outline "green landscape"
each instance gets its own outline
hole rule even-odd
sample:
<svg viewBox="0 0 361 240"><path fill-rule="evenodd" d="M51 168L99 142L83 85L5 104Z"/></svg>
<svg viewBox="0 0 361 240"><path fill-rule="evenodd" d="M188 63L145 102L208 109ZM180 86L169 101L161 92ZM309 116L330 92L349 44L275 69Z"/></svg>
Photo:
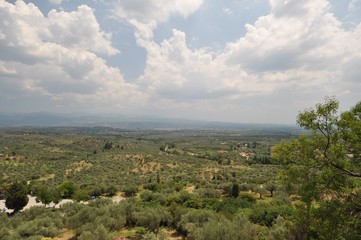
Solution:
<svg viewBox="0 0 361 240"><path fill-rule="evenodd" d="M0 240L361 240L361 0L87 0L0 0Z"/></svg>
<svg viewBox="0 0 361 240"><path fill-rule="evenodd" d="M333 98L326 98L324 102L302 112L298 115L297 122L300 127L275 126L266 128L248 128L232 130L198 129L131 130L105 127L21 127L0 129L0 196L6 207L0 214L0 239L204 239L361 239L361 102L341 115L338 111L338 102ZM36 198L37 206L24 209L30 198Z"/></svg>

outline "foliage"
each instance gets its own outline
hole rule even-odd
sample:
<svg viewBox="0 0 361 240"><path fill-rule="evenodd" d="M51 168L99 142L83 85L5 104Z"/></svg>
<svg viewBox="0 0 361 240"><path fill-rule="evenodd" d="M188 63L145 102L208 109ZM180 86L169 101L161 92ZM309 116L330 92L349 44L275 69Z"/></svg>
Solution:
<svg viewBox="0 0 361 240"><path fill-rule="evenodd" d="M284 233L290 230L289 218L284 220L276 232L275 223L270 227L262 226L249 221L249 212L257 202L269 200L258 200L256 194L249 192L250 186L259 186L274 181L279 167L271 164L257 164L258 159L269 158L269 149L282 138L294 138L289 132L282 133L272 130L261 131L235 130L236 132L205 130L171 130L133 131L106 128L63 128L26 128L0 129L2 140L0 144L0 186L10 186L12 179L22 179L29 182L29 189L47 208L34 207L20 212L12 217L0 216L0 239L27 239L58 238L64 230L73 239L111 239L123 236L136 239L156 238L167 239L170 231L190 239L213 239L230 237L234 233L235 239L257 239L271 236L271 232ZM74 202L52 208L51 201L57 203L62 198L71 198ZM165 151L159 151L159 146L168 146ZM245 152L249 157L241 157L241 152ZM276 193L283 193L281 188Z"/></svg>
<svg viewBox="0 0 361 240"><path fill-rule="evenodd" d="M159 207L155 208L145 208L141 210L138 212L136 212L134 217L137 225L140 226L147 228L148 230L153 232L157 230L161 226L168 226L170 225L172 221L172 217L170 213L163 208Z"/></svg>
<svg viewBox="0 0 361 240"><path fill-rule="evenodd" d="M113 146L113 143L111 142L107 142L105 143L103 148L106 150L110 150Z"/></svg>
<svg viewBox="0 0 361 240"><path fill-rule="evenodd" d="M217 217L215 213L211 211L207 210L191 210L182 216L180 221L178 224L178 229L182 232L188 235L194 231L196 229L200 227L203 227L204 224L214 219L214 220L218 218Z"/></svg>
<svg viewBox="0 0 361 240"><path fill-rule="evenodd" d="M76 187L74 183L68 180L64 180L58 187L58 188L60 192L62 197L65 198L71 198L74 194L76 191Z"/></svg>
<svg viewBox="0 0 361 240"><path fill-rule="evenodd" d="M360 228L354 228L354 222L361 224L359 210L361 206L356 200L361 198L357 190L360 186L361 174L360 150L361 130L361 103L341 114L337 113L339 102L333 98L326 98L324 103L317 104L315 108L308 109L298 115L297 121L300 126L312 132L290 142L282 142L273 149L273 158L279 161L284 166L280 177L284 184L294 186L294 192L300 195L302 203L298 205L298 222L301 236L308 239L316 236L321 239L329 239L331 233L333 237L350 239L361 235ZM332 213L338 214L330 214L329 209L333 209ZM342 222L338 219L347 219ZM327 215L328 221L324 221ZM339 230L335 233L335 229Z"/></svg>
<svg viewBox="0 0 361 240"><path fill-rule="evenodd" d="M274 191L278 190L277 189L277 184L273 182L270 182L266 184L266 190L270 192L270 196L273 197Z"/></svg>
<svg viewBox="0 0 361 240"><path fill-rule="evenodd" d="M252 210L249 214L249 218L251 222L269 227L272 227L274 223L278 217L287 218L288 218L293 215L293 210L292 206L285 204L276 202L272 202L270 203L261 203L254 205L253 204Z"/></svg>
<svg viewBox="0 0 361 240"><path fill-rule="evenodd" d="M124 186L122 190L125 194L127 197L131 197L135 195L139 190L137 186L135 185L128 185Z"/></svg>
<svg viewBox="0 0 361 240"><path fill-rule="evenodd" d="M210 188L199 188L201 189L197 189L196 191L200 198L217 198L217 199L221 197L221 191L216 189Z"/></svg>
<svg viewBox="0 0 361 240"><path fill-rule="evenodd" d="M19 239L37 237L41 236L44 237L54 237L58 235L59 231L62 227L62 222L60 216L58 212L49 211L43 207L33 207L17 214L9 220L8 228L8 235L9 239Z"/></svg>
<svg viewBox="0 0 361 240"><path fill-rule="evenodd" d="M96 200L91 204L87 205L79 204L75 204L69 205L64 207L64 211L67 217L66 220L66 226L69 228L74 229L77 235L81 236L83 233L87 236L91 233L95 234L95 236L100 236L96 239L101 238L101 234L121 229L125 225L126 221L125 211L124 206L119 206L112 203L111 201ZM107 237L107 234L103 235Z"/></svg>
<svg viewBox="0 0 361 240"><path fill-rule="evenodd" d="M231 197L237 198L239 195L239 187L238 183L233 183L232 186L231 193Z"/></svg>
<svg viewBox="0 0 361 240"><path fill-rule="evenodd" d="M248 221L242 217L238 216L234 219L230 220L222 218L215 219L211 219L205 222L198 228L191 224L189 227L188 239L197 240L226 240L230 239L239 240L250 240L259 239L257 233L257 227L253 225Z"/></svg>
<svg viewBox="0 0 361 240"><path fill-rule="evenodd" d="M221 201L217 201L213 206L213 209L216 211L226 215L231 215L236 213L240 210L238 209L246 208L250 208L253 204L253 198L252 200L244 198L227 198Z"/></svg>
<svg viewBox="0 0 361 240"><path fill-rule="evenodd" d="M28 195L27 197L28 191L27 184L24 182L19 182L17 181L10 185L6 191L6 200L5 204L7 208L12 209L16 212L17 212L24 208L27 204L29 200Z"/></svg>
<svg viewBox="0 0 361 240"><path fill-rule="evenodd" d="M73 195L73 199L77 201L86 201L90 200L90 197L87 191L86 190L78 189L77 189Z"/></svg>
<svg viewBox="0 0 361 240"><path fill-rule="evenodd" d="M49 187L42 185L44 186L37 186L35 190L35 195L37 196L37 200L42 202L42 203L46 205L51 203L52 201L57 202L59 201L60 197L60 191L59 193L58 189L50 189Z"/></svg>

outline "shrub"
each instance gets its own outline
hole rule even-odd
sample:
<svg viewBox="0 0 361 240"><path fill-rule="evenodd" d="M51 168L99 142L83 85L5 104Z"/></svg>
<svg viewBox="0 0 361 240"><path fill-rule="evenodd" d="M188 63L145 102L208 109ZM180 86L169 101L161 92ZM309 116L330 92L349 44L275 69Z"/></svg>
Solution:
<svg viewBox="0 0 361 240"><path fill-rule="evenodd" d="M170 225L172 221L172 217L169 212L164 209L160 208L145 208L140 211L141 212L136 212L135 215L135 220L137 225L140 226L146 227L149 231L156 231L161 225L164 226L168 226Z"/></svg>
<svg viewBox="0 0 361 240"><path fill-rule="evenodd" d="M221 196L221 192L219 190L210 188L200 188L202 189L197 189L197 193L200 198L220 198Z"/></svg>
<svg viewBox="0 0 361 240"><path fill-rule="evenodd" d="M90 197L86 190L78 189L74 194L73 199L77 201L86 201L90 200Z"/></svg>
<svg viewBox="0 0 361 240"><path fill-rule="evenodd" d="M262 225L269 227L271 227L276 219L280 216L285 217L283 218L293 215L293 210L292 206L288 205L281 205L278 203L272 202L268 204L258 204L253 206L251 213L250 211L249 219L254 223Z"/></svg>
<svg viewBox="0 0 361 240"><path fill-rule="evenodd" d="M60 192L62 197L65 198L72 198L76 190L76 187L74 183L68 180L64 180L63 183L58 186L58 188Z"/></svg>
<svg viewBox="0 0 361 240"><path fill-rule="evenodd" d="M204 224L210 221L218 218L218 217L214 212L207 210L191 210L182 216L180 221L178 224L178 230L184 234L187 235L191 233L194 229L202 227Z"/></svg>
<svg viewBox="0 0 361 240"><path fill-rule="evenodd" d="M227 198L222 201L216 203L214 207L214 210L218 211L216 212L221 212L225 214L234 214L241 208L248 208L252 206L252 203L246 200L247 199L237 198Z"/></svg>
<svg viewBox="0 0 361 240"><path fill-rule="evenodd" d="M137 186L135 185L128 185L124 186L122 190L125 194L125 196L130 197L134 196L139 190Z"/></svg>

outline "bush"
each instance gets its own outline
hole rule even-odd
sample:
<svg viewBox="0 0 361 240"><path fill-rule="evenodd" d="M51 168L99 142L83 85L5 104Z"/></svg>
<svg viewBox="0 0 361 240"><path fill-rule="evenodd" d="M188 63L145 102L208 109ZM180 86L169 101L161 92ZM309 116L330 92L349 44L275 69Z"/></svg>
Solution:
<svg viewBox="0 0 361 240"><path fill-rule="evenodd" d="M202 228L196 230L195 233L194 233L190 235L194 235L193 238L194 239L215 240L219 240L240 239L242 238L237 238L237 234L239 233L239 229L236 228L229 220L225 219L220 219L222 220L213 220L206 223L204 225Z"/></svg>
<svg viewBox="0 0 361 240"><path fill-rule="evenodd" d="M60 192L62 197L65 198L72 198L76 190L76 187L74 183L68 180L64 180L62 184L60 184L58 188Z"/></svg>
<svg viewBox="0 0 361 240"><path fill-rule="evenodd" d="M222 201L216 203L214 207L214 210L225 214L235 214L238 210L240 208L249 208L252 206L252 202L250 202L245 199L237 198L227 198Z"/></svg>
<svg viewBox="0 0 361 240"><path fill-rule="evenodd" d="M160 208L145 208L140 211L141 212L136 212L134 217L137 225L140 226L146 227L148 230L153 232L157 230L161 226L169 226L172 222L172 217L169 212L164 209Z"/></svg>
<svg viewBox="0 0 361 240"><path fill-rule="evenodd" d="M200 188L202 189L197 189L197 193L200 198L219 198L221 197L221 193L220 191L216 189L206 188Z"/></svg>
<svg viewBox="0 0 361 240"><path fill-rule="evenodd" d="M99 225L95 227L94 230L90 231L89 230L82 232L78 238L80 240L106 240L110 239L109 235L107 231L103 225Z"/></svg>
<svg viewBox="0 0 361 240"><path fill-rule="evenodd" d="M4 233L9 237L1 238L0 239L21 239L25 238L32 239L41 239L41 237L53 237L59 234L58 229L62 229L63 225L59 211L54 209L47 209L44 207L33 207L17 214L8 220L6 227L7 231Z"/></svg>
<svg viewBox="0 0 361 240"><path fill-rule="evenodd" d="M88 193L87 192L87 191L80 189L78 189L74 194L73 199L80 202L81 201L86 201L90 200L90 197Z"/></svg>
<svg viewBox="0 0 361 240"><path fill-rule="evenodd" d="M109 185L111 186L107 187L106 191L106 195L111 196L117 195L116 194L118 190L116 186L114 185Z"/></svg>
<svg viewBox="0 0 361 240"><path fill-rule="evenodd" d="M8 229L4 228L1 228L0 226L0 240L5 240L9 239L10 233Z"/></svg>
<svg viewBox="0 0 361 240"><path fill-rule="evenodd" d="M121 204L113 204L110 199L106 200L99 199L92 202L88 205L74 204L76 206L66 206L64 210L65 216L67 216L66 224L69 229L75 230L75 233L83 237L87 236L87 232L94 233L98 226L103 226L97 230L102 231L100 230L104 228L107 232L119 230L125 226L126 220L126 214L125 207ZM134 209L130 209L130 211L134 211Z"/></svg>
<svg viewBox="0 0 361 240"><path fill-rule="evenodd" d="M125 194L125 196L130 197L134 196L139 190L137 186L135 185L128 185L124 186L122 190Z"/></svg>
<svg viewBox="0 0 361 240"><path fill-rule="evenodd" d="M209 221L217 219L219 217L213 211L205 210L191 210L182 216L180 221L178 224L178 230L184 234L187 235L194 231L194 229L202 227L205 223L209 222Z"/></svg>
<svg viewBox="0 0 361 240"><path fill-rule="evenodd" d="M281 205L278 203L272 202L268 204L258 204L253 207L251 213L250 211L249 219L254 223L262 225L269 227L271 227L276 219L280 216L281 216L285 218L289 216L293 215L293 210L292 206L288 205Z"/></svg>
<svg viewBox="0 0 361 240"><path fill-rule="evenodd" d="M103 149L108 150L109 150L113 147L113 143L111 142L107 142L107 144L106 142L103 148Z"/></svg>
<svg viewBox="0 0 361 240"><path fill-rule="evenodd" d="M241 192L238 198L245 200L251 203L255 203L256 201L256 199L254 195L249 193L245 193L243 191L243 193Z"/></svg>
<svg viewBox="0 0 361 240"><path fill-rule="evenodd" d="M144 190L140 195L140 197L143 201L148 202L150 202L154 200L155 199L154 197L154 193L152 191L148 190Z"/></svg>
<svg viewBox="0 0 361 240"><path fill-rule="evenodd" d="M145 189L153 191L159 190L157 189L159 188L157 183L151 182L146 184L142 187Z"/></svg>

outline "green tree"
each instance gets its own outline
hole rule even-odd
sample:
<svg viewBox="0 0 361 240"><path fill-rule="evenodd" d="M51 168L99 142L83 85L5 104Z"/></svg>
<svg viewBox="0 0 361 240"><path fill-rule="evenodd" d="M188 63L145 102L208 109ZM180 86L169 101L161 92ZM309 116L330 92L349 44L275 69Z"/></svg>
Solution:
<svg viewBox="0 0 361 240"><path fill-rule="evenodd" d="M197 210L193 209L188 212L183 215L182 215L181 219L178 223L178 231L181 232L189 237L191 236L188 236L195 232L197 228L201 228L206 223L212 220L216 220L218 217L215 212L207 210Z"/></svg>
<svg viewBox="0 0 361 240"><path fill-rule="evenodd" d="M118 190L116 186L114 185L109 185L106 190L106 194L109 196L113 196L116 195L116 194Z"/></svg>
<svg viewBox="0 0 361 240"><path fill-rule="evenodd" d="M73 199L80 202L81 201L86 201L90 200L90 196L86 190L82 189L77 189L73 195Z"/></svg>
<svg viewBox="0 0 361 240"><path fill-rule="evenodd" d="M136 196L135 195L139 190L139 188L135 185L131 184L129 185L125 185L122 190L123 190L123 191L125 194L125 196L130 197Z"/></svg>
<svg viewBox="0 0 361 240"><path fill-rule="evenodd" d="M17 181L10 185L6 192L6 199L5 204L8 209L13 209L15 213L16 212L17 212L24 208L27 204L29 200L29 199L27 195L28 191L27 184L24 182L19 182Z"/></svg>
<svg viewBox="0 0 361 240"><path fill-rule="evenodd" d="M170 213L164 209L159 207L155 207L157 208L145 208L140 211L135 213L134 217L136 222L138 226L142 226L147 228L148 230L153 232L158 230L158 229L161 225L165 225L165 226L169 225L172 221L172 217Z"/></svg>
<svg viewBox="0 0 361 240"><path fill-rule="evenodd" d="M263 199L263 196L266 192L266 188L265 190L263 186L258 186L254 189L254 193L255 192L259 194L259 199Z"/></svg>
<svg viewBox="0 0 361 240"><path fill-rule="evenodd" d="M239 187L238 183L233 183L232 186L231 193L231 197L237 198L239 195L240 190Z"/></svg>
<svg viewBox="0 0 361 240"><path fill-rule="evenodd" d="M273 197L273 194L276 189L277 189L277 186L274 182L270 182L266 184L266 190L270 192L270 196Z"/></svg>
<svg viewBox="0 0 361 240"><path fill-rule="evenodd" d="M49 187L44 186L40 186L36 189L35 193L37 197L37 200L41 201L42 203L46 205L51 203L55 199L53 191L48 188Z"/></svg>
<svg viewBox="0 0 361 240"><path fill-rule="evenodd" d="M113 147L113 143L111 142L106 142L104 145L103 149L108 150L109 150Z"/></svg>
<svg viewBox="0 0 361 240"><path fill-rule="evenodd" d="M285 185L293 185L295 193L300 195L301 199L298 205L298 215L299 231L302 238L310 239L316 236L321 239L327 239L326 234L338 229L333 235L333 239L356 239L361 238L360 227L355 229L354 224L361 225L359 210L361 206L360 201L361 196L358 190L361 185L361 164L360 159L361 143L361 102L346 112L338 114L339 102L333 98L326 98L324 103L318 104L314 108L308 109L298 115L297 124L310 132L310 133L290 142L282 142L272 149L272 157L284 166L279 176ZM326 206L330 206L340 214L328 215ZM349 221L337 221L344 218ZM327 217L328 221L320 220Z"/></svg>
<svg viewBox="0 0 361 240"><path fill-rule="evenodd" d="M63 183L58 186L59 191L60 191L63 198L71 198L74 194L76 191L76 187L74 183L68 180L64 180Z"/></svg>

